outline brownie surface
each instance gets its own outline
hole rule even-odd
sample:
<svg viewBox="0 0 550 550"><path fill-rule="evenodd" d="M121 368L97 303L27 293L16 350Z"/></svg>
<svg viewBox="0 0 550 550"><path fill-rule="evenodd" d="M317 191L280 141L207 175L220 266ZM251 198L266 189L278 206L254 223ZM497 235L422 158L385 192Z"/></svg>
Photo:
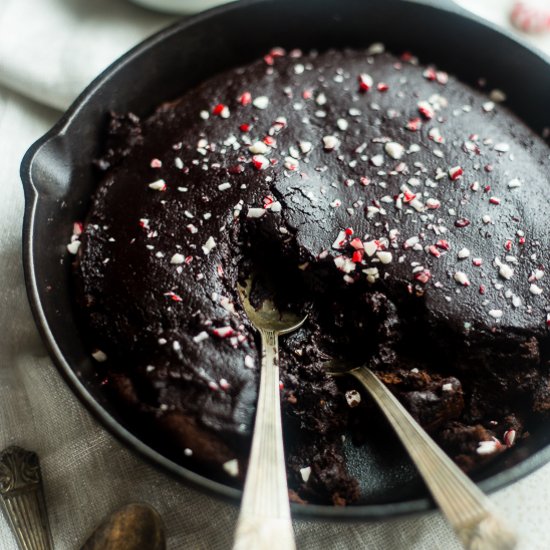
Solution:
<svg viewBox="0 0 550 550"><path fill-rule="evenodd" d="M359 499L358 483L347 472L341 437L348 430L359 445L372 429L373 406L351 380L335 381L326 375L322 364L332 357L368 362L422 424L466 470L518 441L530 416L547 412L550 402L548 376L548 275L550 228L548 224L550 155L547 145L501 104L433 67L420 65L410 53L397 57L376 46L367 51L286 52L276 49L257 63L213 77L179 99L161 106L145 121L133 115L113 115L104 155L98 164L103 174L85 224L76 263L77 295L92 342L108 357L103 366L116 400L181 461L196 460L223 474L237 458L242 479L253 421L258 375L258 343L237 299L236 281L259 267L275 275L280 284L282 305L288 303L310 315L303 329L281 341L282 397L290 484L295 499L344 504Z"/></svg>

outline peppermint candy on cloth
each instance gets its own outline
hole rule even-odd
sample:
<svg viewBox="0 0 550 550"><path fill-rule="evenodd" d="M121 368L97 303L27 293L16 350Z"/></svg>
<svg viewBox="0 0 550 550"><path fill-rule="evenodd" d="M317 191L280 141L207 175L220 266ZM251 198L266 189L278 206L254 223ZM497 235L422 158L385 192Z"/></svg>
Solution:
<svg viewBox="0 0 550 550"><path fill-rule="evenodd" d="M546 0L521 0L514 3L510 16L510 20L513 25L521 31L532 34L538 34L550 31L550 1Z"/></svg>

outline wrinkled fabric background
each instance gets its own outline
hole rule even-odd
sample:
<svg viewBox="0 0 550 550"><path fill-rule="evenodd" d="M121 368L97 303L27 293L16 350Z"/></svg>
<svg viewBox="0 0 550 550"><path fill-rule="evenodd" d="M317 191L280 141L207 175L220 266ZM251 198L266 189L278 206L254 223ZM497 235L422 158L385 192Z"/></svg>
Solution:
<svg viewBox="0 0 550 550"><path fill-rule="evenodd" d="M50 128L63 110L95 75L131 46L172 20L169 16L154 14L120 0L0 0L0 449L14 443L40 453L52 529L56 550L78 549L103 516L130 501L147 501L158 509L166 523L169 549L230 549L238 508L192 490L147 464L125 448L91 418L64 383L46 353L32 319L26 297L21 262L21 230L23 211L23 194L18 172L21 157L30 144ZM385 522L337 524L298 521L295 525L299 550L359 548L401 550L459 549L453 535L438 513ZM492 499L522 538L521 550L550 549L550 464L520 482L494 495ZM463 0L487 15L505 22L507 0ZM4 519L0 516L0 550L16 550L15 542ZM549 38L540 38L539 44L550 52Z"/></svg>

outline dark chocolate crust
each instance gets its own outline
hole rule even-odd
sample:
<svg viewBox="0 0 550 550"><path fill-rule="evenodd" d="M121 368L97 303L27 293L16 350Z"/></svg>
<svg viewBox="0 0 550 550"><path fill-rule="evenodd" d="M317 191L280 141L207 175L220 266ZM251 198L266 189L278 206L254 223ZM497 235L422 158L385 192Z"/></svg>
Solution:
<svg viewBox="0 0 550 550"><path fill-rule="evenodd" d="M350 426L358 443L373 408L364 397L358 405L351 380L339 386L323 372L322 363L334 355L370 362L406 406L466 470L518 440L530 415L546 412L550 406L548 360L542 350L548 346L549 286L545 270L550 258L549 194L550 152L546 145L506 108L441 71L419 65L413 56L394 57L377 45L367 51L331 51L318 55L274 50L262 61L215 77L141 121L135 115L113 116L105 155L97 164L104 173L82 233L76 266L78 297L92 341L107 357L108 381L121 402L175 449L182 461L189 455L220 470L236 457L244 470L256 398L258 353L252 330L237 300L236 281L252 263L276 273L291 302L301 296L301 307L311 315L303 329L282 342L282 389L290 482L296 499L345 504L359 498L357 485L347 472L340 439Z"/></svg>

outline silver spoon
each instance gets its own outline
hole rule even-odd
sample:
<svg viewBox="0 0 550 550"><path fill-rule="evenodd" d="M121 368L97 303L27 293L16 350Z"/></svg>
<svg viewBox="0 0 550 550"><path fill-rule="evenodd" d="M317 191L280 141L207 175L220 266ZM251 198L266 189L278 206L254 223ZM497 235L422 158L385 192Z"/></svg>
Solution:
<svg viewBox="0 0 550 550"><path fill-rule="evenodd" d="M295 550L295 545L290 513L282 432L279 379L278 348L278 337L296 330L304 323L306 317L301 317L289 312L279 312L269 300L265 300L257 311L248 300L253 280L249 279L245 287L239 286L239 291L244 309L249 319L261 336L262 355L261 360L260 382L251 450L239 517L235 535L234 550L270 550L275 547L281 550Z"/></svg>
<svg viewBox="0 0 550 550"><path fill-rule="evenodd" d="M2 507L13 531L18 547L22 550L53 550L53 545L45 502L40 464L37 454L12 445L0 453L0 494ZM157 511L149 505L138 503L132 503L121 508L110 515L94 532L84 545L81 550L164 550L166 546L163 521Z"/></svg>
<svg viewBox="0 0 550 550"><path fill-rule="evenodd" d="M96 528L92 535L81 548L81 550L166 550L166 544L164 524L158 512L152 506L142 503L132 503L122 507L109 515L100 526Z"/></svg>
<svg viewBox="0 0 550 550"><path fill-rule="evenodd" d="M38 455L35 453L16 446L11 446L0 453L0 492L2 507L15 537L20 550L53 550L53 544L48 519Z"/></svg>
<svg viewBox="0 0 550 550"><path fill-rule="evenodd" d="M324 364L329 373L337 376L352 375L364 386L380 408L397 434L417 468L442 512L453 528L464 547L469 550L513 550L517 543L516 536L495 512L491 501L458 467L431 438L409 413L391 392L368 367L349 365L342 361L334 360Z"/></svg>

